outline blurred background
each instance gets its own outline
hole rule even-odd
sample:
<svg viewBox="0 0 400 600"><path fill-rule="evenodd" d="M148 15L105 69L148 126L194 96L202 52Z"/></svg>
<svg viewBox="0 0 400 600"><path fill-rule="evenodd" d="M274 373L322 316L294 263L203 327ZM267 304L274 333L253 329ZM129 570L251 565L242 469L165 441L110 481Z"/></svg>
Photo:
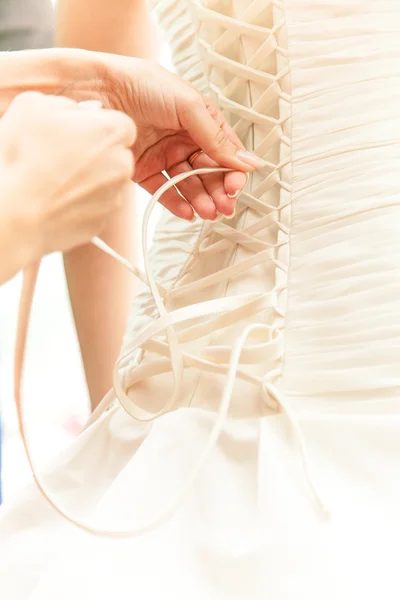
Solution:
<svg viewBox="0 0 400 600"><path fill-rule="evenodd" d="M69 444L89 413L89 400L77 338L71 312L61 256L52 254L43 260L33 306L26 358L24 396L31 445L39 464L50 460L64 447ZM2 472L3 502L7 503L31 478L18 432L13 396L13 358L21 280L20 275L0 288L0 411L2 426L3 461ZM52 20L50 0L46 8L46 0L7 0L0 0L0 39L3 49L14 50L23 39L29 48L50 46L52 38ZM148 199L147 193L138 188L135 202L136 218L132 225L132 235L138 239L138 265L143 268L141 253L141 221ZM161 45L160 60L164 66L171 68L169 49ZM158 207L150 227L150 238L154 230L154 226L162 209ZM25 1L30 11L20 11Z"/></svg>

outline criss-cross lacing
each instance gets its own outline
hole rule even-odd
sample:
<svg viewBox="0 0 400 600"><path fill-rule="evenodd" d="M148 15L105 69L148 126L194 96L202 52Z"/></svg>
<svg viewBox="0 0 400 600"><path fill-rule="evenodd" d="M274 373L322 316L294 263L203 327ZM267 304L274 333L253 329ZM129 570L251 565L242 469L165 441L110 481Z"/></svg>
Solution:
<svg viewBox="0 0 400 600"><path fill-rule="evenodd" d="M126 345L114 368L112 389L94 412L88 424L95 422L115 399L133 419L143 422L154 421L182 405L182 383L185 370L192 367L202 372L222 374L226 379L216 418L207 443L187 480L164 511L149 522L131 529L116 531L102 530L75 518L51 499L36 474L26 440L22 409L19 399L19 383L27 322L33 285L29 278L23 295L19 341L17 345L16 392L22 436L37 485L54 508L67 519L85 530L106 535L136 535L158 526L172 515L191 486L217 441L226 421L236 380L241 379L258 388L266 404L275 411L282 411L289 420L298 443L305 475L316 504L324 517L329 513L320 498L311 476L304 437L292 407L287 403L280 387L283 360L285 309L281 298L287 287L290 222L287 217L291 200L291 184L283 175L290 162L290 137L285 132L290 122L290 94L281 90L280 82L289 72L288 63L274 73L267 73L260 67L274 54L279 54L287 62L287 51L278 45L277 36L284 26L283 4L277 1L254 0L239 18L228 17L206 7L198 0L191 0L198 23L199 43L204 54L204 61L212 72L219 70L230 75L227 86L216 86L209 75L211 90L216 94L220 106L231 115L235 129L241 136L256 122L265 132L265 137L255 145L255 152L266 160L261 182L242 193L234 220L220 220L205 229L199 238L196 251L188 262L185 271L171 289L167 289L153 277L148 255L147 238L149 218L156 203L167 190L188 177L228 169L200 169L174 177L163 185L151 199L144 215L142 236L145 273L132 266L96 237L92 242L120 262L149 287L158 315L131 340ZM229 281L266 262L273 264L275 269L275 283L268 292L231 295L193 303L196 293L225 281ZM172 372L174 383L173 391L163 408L152 413L134 402L134 393L127 395L137 384L157 375ZM247 251L243 260L232 260L223 268L187 283L182 283L183 275L191 270L197 261L239 246ZM244 66L223 54L235 37L249 35L260 40L257 49ZM199 340L210 334L243 323L243 327L233 345L202 345L196 352L183 347L187 342ZM265 91L249 108L232 99L244 78L265 85ZM270 30L254 22L267 6L276 12L275 24ZM245 366L263 363L267 356L275 366L261 376L250 373ZM249 315L258 315L267 309L275 315L270 323L244 324ZM202 28L212 24L221 30L211 43L202 36ZM275 241L270 243L260 239L259 234L271 226L276 229ZM280 107L280 117L268 116L269 108ZM247 226L245 217L249 211L258 217ZM179 298L183 306L169 310L170 303ZM269 201L273 190L279 190L277 202ZM152 352L152 360L142 361L147 352ZM270 158L278 154L278 161ZM191 299L185 306L185 298Z"/></svg>

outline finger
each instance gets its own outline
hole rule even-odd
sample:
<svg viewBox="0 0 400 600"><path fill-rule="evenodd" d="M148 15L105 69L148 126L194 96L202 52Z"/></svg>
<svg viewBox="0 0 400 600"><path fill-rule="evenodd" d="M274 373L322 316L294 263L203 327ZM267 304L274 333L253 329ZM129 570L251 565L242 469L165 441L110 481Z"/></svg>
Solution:
<svg viewBox="0 0 400 600"><path fill-rule="evenodd" d="M79 105L74 101L68 98L61 96L48 95L35 91L27 91L19 94L13 99L10 105L17 105L21 104L25 110L31 111L29 110L45 109L46 111L69 108L75 108Z"/></svg>
<svg viewBox="0 0 400 600"><path fill-rule="evenodd" d="M93 157L87 152L82 158L79 167L68 181L68 187L73 187L74 195L81 198L86 197L92 194L100 194L102 189L107 189L113 186L120 187L124 187L131 183L132 178L134 171L134 159L131 150L119 146L115 146L106 152L101 152Z"/></svg>
<svg viewBox="0 0 400 600"><path fill-rule="evenodd" d="M14 96L9 105L15 104L26 101L29 104L40 101L45 101L45 99L49 97L41 92L37 91L24 91ZM51 95L50 98L53 98Z"/></svg>
<svg viewBox="0 0 400 600"><path fill-rule="evenodd" d="M104 218L108 214L121 209L123 205L129 201L133 193L134 185L131 181L122 181L124 182L111 183L100 190L94 192L88 196L86 201L87 209L91 211L96 219Z"/></svg>
<svg viewBox="0 0 400 600"><path fill-rule="evenodd" d="M78 106L83 109L99 109L103 106L101 101L97 100L85 100L87 101L82 101L78 103Z"/></svg>
<svg viewBox="0 0 400 600"><path fill-rule="evenodd" d="M99 180L101 176L104 180L108 180L109 184L113 182L130 181L134 174L134 158L131 150L118 145L116 145L105 153L100 153L95 163L91 162L90 167L94 172L94 166L96 170L93 174L92 178L95 185Z"/></svg>
<svg viewBox="0 0 400 600"><path fill-rule="evenodd" d="M193 176L184 180L176 185L179 191L194 209L201 218L209 220L214 220L218 217L216 206L213 199L204 187L202 179L197 176ZM194 171L192 167L187 161L184 161L168 169L168 174L171 178L181 173Z"/></svg>
<svg viewBox="0 0 400 600"><path fill-rule="evenodd" d="M204 186L212 200L218 213L227 216L233 216L236 200L228 197L224 187L224 173L217 172L201 176ZM192 163L193 169L213 167L219 166L210 157L203 153L201 153Z"/></svg>
<svg viewBox="0 0 400 600"><path fill-rule="evenodd" d="M246 183L247 178L246 173L235 171L234 172L209 174L202 176L204 186L209 194L212 198L219 213L228 217L233 216L238 197L242 189ZM192 164L194 168L205 168L219 166L209 157L202 152L195 160Z"/></svg>
<svg viewBox="0 0 400 600"><path fill-rule="evenodd" d="M136 140L137 131L135 123L129 116L122 112L110 109L101 109L101 102L95 100L91 100L73 104L79 109L76 113L79 117L78 123L81 124L83 119L85 129L89 131L93 131L93 126L97 126L99 129L98 133L102 136L102 140L113 141L122 143L127 148L131 148Z"/></svg>
<svg viewBox="0 0 400 600"><path fill-rule="evenodd" d="M108 134L114 139L121 141L128 149L135 143L137 132L134 121L126 114L115 110L107 109L105 110L94 111L90 114L92 119L95 114L103 122L107 129Z"/></svg>
<svg viewBox="0 0 400 600"><path fill-rule="evenodd" d="M144 152L138 153L137 163L136 180L141 185L141 181L159 173L164 171L168 171L170 167L181 162L185 161L190 154L198 149L186 132L181 132L175 135L167 135L154 144L148 144ZM137 153L137 147L135 147L133 152ZM142 138L138 140L139 144L143 139L143 135Z"/></svg>
<svg viewBox="0 0 400 600"><path fill-rule="evenodd" d="M232 143L245 150L245 148L235 131L227 124L223 115L219 108L214 105L208 97L205 97L205 102L209 112L214 119L224 132L227 137ZM243 171L237 171L230 173L225 174L225 190L228 196L236 199L247 183L248 179L248 175L243 175Z"/></svg>
<svg viewBox="0 0 400 600"><path fill-rule="evenodd" d="M264 166L264 161L252 154L245 151L240 143L236 141L236 137L234 133L225 121L220 122L220 115L218 111L209 101L205 101L202 96L197 95L190 101L182 101L179 107L180 118L182 126L186 129L196 144L208 155L219 164L228 167L247 172Z"/></svg>
<svg viewBox="0 0 400 600"><path fill-rule="evenodd" d="M225 190L228 197L233 198L238 198L238 197L245 186L246 186L248 178L247 174L239 171L234 171L225 174L224 185Z"/></svg>
<svg viewBox="0 0 400 600"><path fill-rule="evenodd" d="M236 146L240 149L245 149L245 148L240 139L234 130L228 125L222 112L207 96L204 96L204 102L206 106L209 113L216 123L224 132L228 139Z"/></svg>
<svg viewBox="0 0 400 600"><path fill-rule="evenodd" d="M195 218L195 216L193 209L190 205L178 192L175 187L172 187L162 195L159 202L173 214L180 218L191 221ZM158 173L141 182L140 185L149 193L153 195L168 179L160 173Z"/></svg>

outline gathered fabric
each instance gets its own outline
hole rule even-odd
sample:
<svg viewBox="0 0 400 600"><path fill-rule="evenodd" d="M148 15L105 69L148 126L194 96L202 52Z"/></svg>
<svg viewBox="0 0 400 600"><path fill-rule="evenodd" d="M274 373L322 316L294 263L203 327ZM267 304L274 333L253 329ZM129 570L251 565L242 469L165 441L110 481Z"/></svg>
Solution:
<svg viewBox="0 0 400 600"><path fill-rule="evenodd" d="M165 212L158 224L151 249L147 247L147 230L152 208L166 189L191 173L171 179L149 202L143 224L143 273L96 238L94 243L130 269L142 282L114 372L112 388L71 447L50 467L36 478L43 494L32 488L0 519L0 588L10 590L6 600L47 600L67 597L130 600L135 593L144 598L235 600L297 600L304 597L312 600L397 599L400 592L395 561L399 549L400 453L400 206L397 175L400 163L400 6L397 0L171 0L149 1L170 42L177 71L217 102L246 147L266 161L263 168L251 174L231 220L183 222ZM21 334L17 365L22 365L23 338ZM20 419L29 445L29 424ZM27 285L25 300L29 300L33 287Z"/></svg>

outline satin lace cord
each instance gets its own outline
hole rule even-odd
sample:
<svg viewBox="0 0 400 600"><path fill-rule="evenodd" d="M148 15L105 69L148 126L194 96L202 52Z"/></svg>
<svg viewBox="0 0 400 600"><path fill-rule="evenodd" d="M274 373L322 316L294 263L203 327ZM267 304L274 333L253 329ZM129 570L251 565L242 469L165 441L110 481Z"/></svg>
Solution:
<svg viewBox="0 0 400 600"><path fill-rule="evenodd" d="M161 195L173 185L192 175L210 173L216 169L201 169L175 177L160 188L150 201L143 220L143 249L145 273L133 266L98 238L92 240L95 245L121 263L150 288L155 308L153 320L128 342L114 368L113 387L90 417L88 425L94 422L115 399L133 419L143 422L149 422L177 407L185 368L195 368L201 371L226 375L226 380L219 409L207 443L186 482L178 492L175 500L155 519L131 530L113 531L101 529L77 519L52 499L37 475L27 442L20 393L20 384L27 327L38 265L27 270L24 277L16 351L15 374L15 388L19 423L25 449L37 486L54 509L70 522L91 533L120 536L137 535L159 525L171 516L190 487L216 443L225 423L231 402L235 379L245 380L261 390L265 402L275 410L281 410L289 420L301 457L305 476L319 512L325 518L328 513L315 487L310 471L304 438L296 416L280 390L281 368L267 367L262 377L249 374L243 365L258 363L266 358L282 363L285 313L280 306L280 295L287 287L287 254L290 226L284 215L291 203L291 177L288 173L291 149L291 89L285 83L291 71L284 40L285 18L284 4L278 0L250 0L238 18L220 13L199 0L162 0L162 12L170 11L179 16L168 22L179 24L178 29L174 26L174 38L184 54L178 68L181 73L196 58L194 79L212 93L221 109L234 119L234 128L240 137L256 126L259 136L250 145L258 156L265 158L265 177L248 192L242 193L237 209L238 220L249 211L255 213L252 224L238 228L225 221L218 221L202 231L196 247L196 258L220 253L233 246L241 246L247 250L246 258L188 284L172 286L168 290L152 276L147 249L147 231L150 214ZM205 289L223 280L227 281L268 260L275 267L275 281L266 292L216 298L168 312L168 300ZM135 404L125 391L150 377L172 371L175 388L166 405L158 412L152 413ZM193 354L181 347L186 342L196 340L216 331L247 320L249 314L256 315L268 308L275 316L270 325L252 324L240 331L233 347L210 345ZM238 39L242 44L242 36L258 40L242 64L229 49ZM241 93L250 83L265 90L247 105ZM277 234L272 243L263 242L256 234L273 223L277 227ZM159 356L148 362L137 360L138 350L142 354L149 351ZM267 9L274 12L272 21L263 13ZM195 259L193 255L185 267L186 273ZM197 47L202 51L202 60L198 60ZM177 324L185 325L178 332L174 329ZM195 320L199 317L208 317L199 324ZM279 144L279 151L272 150L275 144ZM189 15L189 10L194 13L194 22ZM219 33L213 36L216 24ZM208 243L212 232L214 240Z"/></svg>
<svg viewBox="0 0 400 600"><path fill-rule="evenodd" d="M146 277L158 308L160 317L143 331L139 338L116 363L113 380L116 397L123 408L134 418L141 421L150 421L172 409L179 392L185 355L180 351L178 339L173 329L174 323L190 320L200 315L215 313L217 309L221 312L241 308L247 315L246 304L251 301L260 310L266 306L265 295L250 294L246 296L231 297L213 300L183 308L168 314L164 306L157 286L152 276L148 260L147 235L149 217L155 205L166 190L188 177L218 171L223 172L229 169L199 169L194 171L176 176L164 184L152 198L146 210L143 223L143 250L145 261ZM188 491L217 441L226 420L241 356L247 338L255 333L268 344L274 335L269 326L260 324L251 325L245 328L231 350L229 364L221 370L226 372L227 378L220 406L207 443L191 474L174 501L160 516L142 526L127 530L103 530L76 518L54 500L38 476L28 443L21 396L21 382L25 347L30 313L39 265L39 263L25 270L21 298L15 358L15 395L19 426L25 451L36 485L46 500L60 515L75 525L91 533L103 535L120 536L138 535L160 525L172 516L182 499ZM118 376L120 363L134 350L156 333L166 329L170 353L170 361L175 381L174 394L164 408L158 413L152 414L134 405L125 392ZM265 391L265 401L271 405L271 396L276 407L283 409L289 419L299 443L305 474L318 506L325 517L327 512L313 484L308 467L308 461L303 436L296 419L292 412L283 401L277 389L269 382L268 374L265 380L258 381L253 377L254 383L259 383ZM103 251L109 254L137 276L137 270L100 240L96 237L92 242ZM106 408L113 396L112 391L104 398L100 412ZM212 363L204 359L204 365L211 367Z"/></svg>

